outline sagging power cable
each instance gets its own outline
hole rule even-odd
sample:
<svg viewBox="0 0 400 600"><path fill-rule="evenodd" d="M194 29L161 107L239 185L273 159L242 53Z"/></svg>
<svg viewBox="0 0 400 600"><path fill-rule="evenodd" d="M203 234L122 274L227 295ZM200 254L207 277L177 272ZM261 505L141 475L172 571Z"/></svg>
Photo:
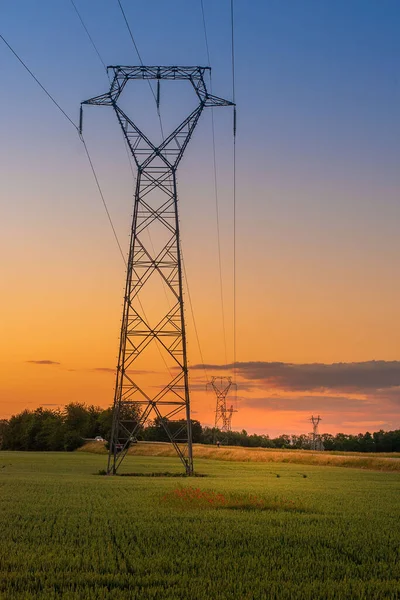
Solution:
<svg viewBox="0 0 400 600"><path fill-rule="evenodd" d="M94 41L81 15L74 1L75 0L70 0L71 3L81 23L83 28L86 33L89 40L98 57L106 72L108 77L107 67Z"/></svg>
<svg viewBox="0 0 400 600"><path fill-rule="evenodd" d="M225 364L228 364L227 351L226 320L223 287L223 277L222 270L221 247L220 222L219 192L218 187L216 152L215 134L214 113L214 108L211 106L212 149L213 147L213 166L214 192L216 216L217 240L218 261L220 292L221 311L222 323L222 328L224 348ZM211 64L205 13L203 0L200 0L204 35L207 56L208 66L211 67ZM211 69L210 72L210 92L213 93L212 86Z"/></svg>
<svg viewBox="0 0 400 600"><path fill-rule="evenodd" d="M117 0L120 10L129 33L131 40L136 52L140 62L141 66L144 66L144 64L136 42L134 38L133 33L130 26L124 10L121 1ZM164 134L163 127L160 110L159 93L159 86L157 90L157 96L149 80L147 80L150 89L156 104L157 112L162 136L162 140L164 140Z"/></svg>
<svg viewBox="0 0 400 600"><path fill-rule="evenodd" d="M196 321L194 315L194 310L190 292L186 270L185 263L182 254L182 262L184 277L186 285L191 313L196 338L200 356L202 367L204 371L206 381L209 381L202 351Z"/></svg>
<svg viewBox="0 0 400 600"><path fill-rule="evenodd" d="M22 65L29 74L46 94L53 103L73 127L78 134L84 146L85 150L91 169L93 175L105 210L115 239L126 268L127 266L127 262L117 235L104 195L102 191L96 171L87 146L79 127L74 122L62 108L50 93L43 85L17 53L0 33L0 38L6 45ZM166 367L172 376L172 372L167 364L159 346L157 345L158 349ZM148 320L139 296L138 297L138 303L147 322Z"/></svg>
<svg viewBox="0 0 400 600"><path fill-rule="evenodd" d="M54 98L42 84L22 59L6 40L0 33L0 37L5 44L17 59L21 63L25 69L40 87L49 98L64 116L72 125L78 132L78 128L74 122L62 108Z"/></svg>
<svg viewBox="0 0 400 600"><path fill-rule="evenodd" d="M231 0L230 7L231 19L231 56L232 78L232 100L234 104L233 121L233 369L234 381L236 384L236 368L237 336L236 326L237 308L237 297L236 299L237 286L236 275L237 277L236 260L236 188L236 109L235 86L235 49L234 26L234 0Z"/></svg>
<svg viewBox="0 0 400 600"><path fill-rule="evenodd" d="M116 242L122 257L126 265L126 260L113 223L111 217L105 198L100 185L99 180L92 161L88 148L84 139L80 133L79 128L55 99L40 81L18 54L11 46L4 37L0 33L0 38L5 44L21 64L61 113L74 128L79 135L84 147L101 199Z"/></svg>
<svg viewBox="0 0 400 600"><path fill-rule="evenodd" d="M185 281L188 295L190 309L195 332L196 339L199 351L202 362L204 363L202 350L195 316L186 271L184 264L183 253L181 249L181 256ZM124 10L121 1L117 0L120 9L134 47L140 62L141 66L144 66L143 60L137 44L135 40L130 26ZM156 94L153 89L149 80L147 80L153 96L156 105L162 137L164 140L164 133L159 101L159 93ZM152 245L151 235L150 237L150 242ZM166 295L166 291L164 288L164 292ZM162 286L165 286L164 281Z"/></svg>

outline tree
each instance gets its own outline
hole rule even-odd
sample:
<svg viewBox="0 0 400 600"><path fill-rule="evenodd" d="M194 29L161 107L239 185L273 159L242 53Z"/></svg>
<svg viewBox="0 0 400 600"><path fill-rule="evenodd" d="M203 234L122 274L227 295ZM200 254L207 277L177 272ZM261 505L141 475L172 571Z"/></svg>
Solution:
<svg viewBox="0 0 400 600"><path fill-rule="evenodd" d="M1 420L0 421L0 449L4 448L3 447L3 441L7 431L9 424L7 420L3 419Z"/></svg>
<svg viewBox="0 0 400 600"><path fill-rule="evenodd" d="M73 432L81 436L82 438L89 437L90 423L90 415L86 406L82 403L71 403L66 405L63 412L65 429L69 433Z"/></svg>
<svg viewBox="0 0 400 600"><path fill-rule="evenodd" d="M111 437L112 421L113 411L112 407L103 410L98 416L97 421L97 435L101 435L105 440L109 441Z"/></svg>
<svg viewBox="0 0 400 600"><path fill-rule="evenodd" d="M290 448L291 444L291 440L289 435L284 434L273 439L274 445L277 448Z"/></svg>
<svg viewBox="0 0 400 600"><path fill-rule="evenodd" d="M335 437L331 434L325 433L321 435L321 439L325 450L331 451L336 449L335 446Z"/></svg>

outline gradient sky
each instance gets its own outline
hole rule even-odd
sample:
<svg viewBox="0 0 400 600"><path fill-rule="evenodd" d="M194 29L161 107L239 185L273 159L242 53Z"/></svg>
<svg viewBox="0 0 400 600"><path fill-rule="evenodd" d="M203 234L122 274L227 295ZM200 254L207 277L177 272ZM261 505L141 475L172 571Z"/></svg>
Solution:
<svg viewBox="0 0 400 600"><path fill-rule="evenodd" d="M272 434L308 432L311 413L322 415L321 430L353 432L400 427L400 237L398 233L400 218L400 6L397 0L322 0L252 1L236 0L236 97L238 108L237 165L237 343L239 412L234 415L233 427ZM37 405L59 406L73 400L108 406L112 399L125 268L111 232L82 145L75 131L0 41L0 68L3 82L0 98L1 299L0 418ZM179 185L182 243L206 374L231 374L232 348L232 110L223 108L214 110L216 134L227 344L225 356L221 320L210 113L204 114L180 166ZM0 31L75 122L78 118L80 101L108 91L108 80L69 0L18 0L0 6ZM145 64L207 64L200 1L142 2L124 0L124 7ZM133 180L122 137L111 111L95 107L85 111L84 133L121 243L127 251L132 203ZM106 64L137 64L138 60L115 0L74 0ZM229 0L204 0L215 95L232 98ZM205 379L190 313L187 309L189 353L194 417L212 424L214 399L204 392ZM186 115L186 96L170 90L161 98L165 117L173 126L176 111ZM138 113L152 103L143 89L137 103ZM149 377L157 381L158 365L148 364ZM145 110L140 118L149 121L150 113Z"/></svg>

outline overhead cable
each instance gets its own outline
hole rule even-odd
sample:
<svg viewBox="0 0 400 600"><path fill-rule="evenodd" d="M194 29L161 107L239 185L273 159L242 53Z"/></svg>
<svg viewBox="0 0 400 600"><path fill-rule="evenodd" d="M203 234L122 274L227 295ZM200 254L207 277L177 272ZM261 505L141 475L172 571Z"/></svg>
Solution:
<svg viewBox="0 0 400 600"><path fill-rule="evenodd" d="M215 201L216 217L217 239L218 261L219 274L220 294L222 324L225 364L228 364L227 350L225 307L223 288L222 262L221 255L220 226L220 215L219 200L218 185L217 170L216 151L215 136L214 113L214 108L211 107L212 144L213 150L214 195ZM204 7L204 2L201 0L201 7L204 35L206 50L207 54L208 66L211 67L210 55L206 23ZM210 92L213 93L212 87L211 70L210 71Z"/></svg>
<svg viewBox="0 0 400 600"><path fill-rule="evenodd" d="M127 28L132 42L140 62L141 66L144 66L144 64L136 42L134 38L133 33L130 26L124 10L121 1L117 0L120 9ZM150 89L156 104L157 112L159 120L160 127L163 140L164 140L164 134L161 116L160 110L159 93L159 84L157 90L157 96L151 84L150 80L147 80Z"/></svg>
<svg viewBox="0 0 400 600"><path fill-rule="evenodd" d="M114 226L108 209L107 204L98 179L90 154L83 136L81 136L82 143L83 143L88 160L96 183L98 190L112 230L115 239L119 249L121 255L124 262L125 266L127 266L127 262L120 243Z"/></svg>
<svg viewBox="0 0 400 600"><path fill-rule="evenodd" d="M68 121L74 128L79 135L84 147L97 187L105 210L113 233L115 239L122 257L126 265L126 260L121 247L116 231L111 218L105 198L103 193L88 149L85 141L79 130L79 128L63 109L50 93L33 73L22 59L0 33L0 37L13 54L23 66L29 74L39 86Z"/></svg>
<svg viewBox="0 0 400 600"><path fill-rule="evenodd" d="M233 123L233 331L233 365L234 381L236 381L236 363L237 341L236 323L237 303L237 283L236 279L237 275L236 262L236 119L235 76L235 50L234 27L234 0L231 0L231 54L232 76L232 100L234 104Z"/></svg>
<svg viewBox="0 0 400 600"><path fill-rule="evenodd" d="M203 354L202 351L196 322L194 314L194 310L191 297L186 270L185 264L182 251L181 250L181 255L184 275L184 279L185 279L188 296L189 302L193 323L196 338L200 356L202 367L204 371L206 380L207 381L209 380L208 377Z"/></svg>
<svg viewBox="0 0 400 600"><path fill-rule="evenodd" d="M89 40L95 51L107 74L108 74L107 69L107 67L99 51L91 36L89 31L85 24L81 15L74 1L75 0L70 0L71 3L84 29L87 35Z"/></svg>
<svg viewBox="0 0 400 600"><path fill-rule="evenodd" d="M78 133L83 144L97 187L113 233L113 234L126 267L127 263L123 251L110 215L106 201L100 185L98 177L96 172L87 146L79 127L78 127L47 90L19 56L0 33L0 37L30 75L51 100L60 111L68 120L73 126ZM167 364L159 346L157 346L165 365L172 376L172 372ZM147 318L142 304L138 295L138 301L146 320Z"/></svg>
<svg viewBox="0 0 400 600"><path fill-rule="evenodd" d="M188 280L187 278L186 271L183 259L183 254L181 250L181 256L185 279L189 302L193 323L198 347L202 362L204 363L203 356L193 307ZM144 64L137 44L135 40L130 26L124 10L121 1L117 0L120 9L127 28L134 47L142 67ZM156 95L149 80L147 80L156 104L162 137L164 139L163 127L159 103L159 88ZM152 246L151 235L150 237L150 242ZM164 281L162 286L165 286ZM166 293L165 288L163 293ZM207 374L205 370L206 376L207 378Z"/></svg>
<svg viewBox="0 0 400 600"><path fill-rule="evenodd" d="M0 33L0 37L9 49L23 66L25 69L50 99L64 116L72 125L78 132L78 127L68 115L62 108L54 98L41 83L38 79L28 67L26 64L1 34Z"/></svg>

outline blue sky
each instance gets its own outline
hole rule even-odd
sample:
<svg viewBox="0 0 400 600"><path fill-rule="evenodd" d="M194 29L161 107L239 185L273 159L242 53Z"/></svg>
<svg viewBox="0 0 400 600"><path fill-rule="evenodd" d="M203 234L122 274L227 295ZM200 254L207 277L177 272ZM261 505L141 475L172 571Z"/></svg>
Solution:
<svg viewBox="0 0 400 600"><path fill-rule="evenodd" d="M307 0L253 1L235 0L236 101L238 106L237 167L238 230L238 358L242 361L284 361L304 364L398 359L400 288L399 279L400 159L400 3L393 0ZM97 327L91 305L94 295L110 332L98 344L113 348L103 367L113 366L125 269L106 220L81 143L75 131L32 80L4 44L0 43L0 66L3 84L0 100L0 160L3 176L0 181L2 255L8 257L2 280L3 296L12 331L22 336L34 319L56 337L58 324L66 315L77 324L77 336L68 342L78 347L81 361L90 361L90 343L85 350L78 332ZM69 0L17 0L0 6L0 31L76 123L81 101L107 91L107 78ZM221 339L210 112L203 116L180 167L179 181L182 241L206 362L218 364L223 360ZM144 2L122 1L145 64L207 64L200 0ZM122 138L112 111L95 107L85 110L84 133L121 242L127 248L132 201L132 178ZM221 236L229 348L232 334L232 110L215 109L216 140L221 217ZM139 63L116 0L74 0L106 64L135 64ZM215 95L232 98L230 0L204 1ZM201 362L194 341L189 348L192 364ZM21 276L28 294L28 306L21 298ZM47 358L58 361L49 348L48 356L26 356L26 360ZM176 95L174 109L186 111Z"/></svg>

